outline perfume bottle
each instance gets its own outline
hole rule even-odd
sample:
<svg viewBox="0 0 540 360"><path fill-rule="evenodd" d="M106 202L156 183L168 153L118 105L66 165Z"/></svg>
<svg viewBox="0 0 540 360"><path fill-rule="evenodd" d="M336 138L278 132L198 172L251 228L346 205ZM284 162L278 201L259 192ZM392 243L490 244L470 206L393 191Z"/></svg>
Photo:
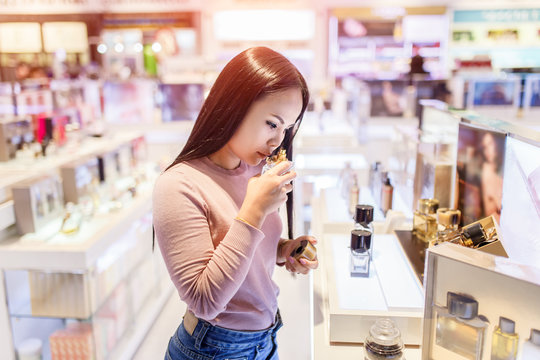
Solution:
<svg viewBox="0 0 540 360"><path fill-rule="evenodd" d="M358 204L360 190L358 184L358 180L356 174L352 177L352 185L349 190L349 206L348 210L350 215L353 216L355 212L356 205Z"/></svg>
<svg viewBox="0 0 540 360"><path fill-rule="evenodd" d="M413 220L413 232L416 236L418 238L426 242L433 240L436 236L438 228L436 218L436 212L439 206L438 200L434 199L419 199L417 209L414 213Z"/></svg>
<svg viewBox="0 0 540 360"><path fill-rule="evenodd" d="M515 323L513 320L503 317L499 317L499 325L495 328L492 339L491 358L493 360L516 360L519 338L518 334L515 331Z"/></svg>
<svg viewBox="0 0 540 360"><path fill-rule="evenodd" d="M76 208L74 203L68 202L65 209L65 214L61 226L60 232L64 234L73 234L79 231L82 220L82 215Z"/></svg>
<svg viewBox="0 0 540 360"><path fill-rule="evenodd" d="M358 204L355 208L355 212L353 218L355 222L355 230L365 230L373 233L373 223L374 207L370 205L362 204Z"/></svg>
<svg viewBox="0 0 540 360"><path fill-rule="evenodd" d="M403 359L403 344L400 331L395 325L392 320L386 318L376 319L375 324L370 329L369 334L366 339L364 344L365 350L365 360L382 360L387 359L398 360Z"/></svg>
<svg viewBox="0 0 540 360"><path fill-rule="evenodd" d="M518 356L518 359L521 360L540 359L540 330L536 329L531 329L531 333L529 341L524 342L521 351Z"/></svg>
<svg viewBox="0 0 540 360"><path fill-rule="evenodd" d="M485 245L497 240L498 236L495 228L484 229L481 223L477 222L464 227L460 230L453 231L438 237L432 244L435 245L446 241L471 248L477 248Z"/></svg>
<svg viewBox="0 0 540 360"><path fill-rule="evenodd" d="M349 199L350 190L353 184L353 179L355 174L350 161L346 161L344 167L341 171L339 177L339 188L341 196L345 199Z"/></svg>
<svg viewBox="0 0 540 360"><path fill-rule="evenodd" d="M365 230L354 230L351 232L350 253L350 271L352 277L368 277L369 275L370 259L371 255L370 251L372 238L372 233Z"/></svg>
<svg viewBox="0 0 540 360"><path fill-rule="evenodd" d="M447 294L447 308L434 306L436 323L435 336L435 345L432 350L434 353L439 350L435 347L439 346L449 351L468 359L476 360L480 360L482 356L485 330L489 323L486 318L478 314L478 302L473 298L466 295L449 292ZM433 358L444 357L433 354Z"/></svg>
<svg viewBox="0 0 540 360"><path fill-rule="evenodd" d="M386 214L388 210L392 209L393 199L393 191L394 189L390 181L390 178L386 178L386 180L382 187L381 198L381 210Z"/></svg>
<svg viewBox="0 0 540 360"><path fill-rule="evenodd" d="M437 209L437 222L439 223L437 237L445 236L445 235L449 234L458 230L461 216L461 211L456 209L442 208Z"/></svg>

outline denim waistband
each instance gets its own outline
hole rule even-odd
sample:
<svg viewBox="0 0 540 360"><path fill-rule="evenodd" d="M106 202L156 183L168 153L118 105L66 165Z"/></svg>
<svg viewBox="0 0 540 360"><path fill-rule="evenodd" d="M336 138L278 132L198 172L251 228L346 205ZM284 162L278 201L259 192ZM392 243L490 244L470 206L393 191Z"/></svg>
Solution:
<svg viewBox="0 0 540 360"><path fill-rule="evenodd" d="M283 325L279 310L278 310L276 314L274 323L269 328L255 331L242 331L229 329L213 325L206 321L201 319L200 318L193 332L192 336L195 343L195 347L199 348L203 340L210 343L214 342L214 341L222 343L224 342L239 345L263 341L271 334L274 333Z"/></svg>

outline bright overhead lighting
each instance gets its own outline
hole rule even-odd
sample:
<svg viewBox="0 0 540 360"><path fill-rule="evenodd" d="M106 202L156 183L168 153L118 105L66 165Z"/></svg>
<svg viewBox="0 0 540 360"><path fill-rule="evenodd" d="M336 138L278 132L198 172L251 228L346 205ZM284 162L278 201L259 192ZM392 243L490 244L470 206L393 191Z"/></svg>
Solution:
<svg viewBox="0 0 540 360"><path fill-rule="evenodd" d="M124 51L124 45L121 43L116 43L114 47L114 50L119 53L120 53Z"/></svg>
<svg viewBox="0 0 540 360"><path fill-rule="evenodd" d="M97 48L98 53L102 54L106 53L108 49L106 45L104 44L99 44Z"/></svg>
<svg viewBox="0 0 540 360"><path fill-rule="evenodd" d="M162 49L162 47L160 43L158 42L154 42L152 45L152 49L155 53L159 53Z"/></svg>

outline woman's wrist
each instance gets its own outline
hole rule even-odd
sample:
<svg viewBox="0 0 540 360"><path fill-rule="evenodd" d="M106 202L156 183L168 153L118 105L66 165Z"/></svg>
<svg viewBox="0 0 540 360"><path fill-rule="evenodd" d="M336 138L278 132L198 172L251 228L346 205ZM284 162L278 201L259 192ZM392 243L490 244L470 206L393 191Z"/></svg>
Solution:
<svg viewBox="0 0 540 360"><path fill-rule="evenodd" d="M264 216L256 211L244 211L241 208L236 217L236 219L245 223L253 227L260 229L264 220Z"/></svg>

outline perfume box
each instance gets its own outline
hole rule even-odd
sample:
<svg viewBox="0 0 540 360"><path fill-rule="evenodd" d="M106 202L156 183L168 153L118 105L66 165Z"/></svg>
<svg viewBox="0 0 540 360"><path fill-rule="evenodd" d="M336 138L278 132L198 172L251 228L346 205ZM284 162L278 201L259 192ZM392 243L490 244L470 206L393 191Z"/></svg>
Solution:
<svg viewBox="0 0 540 360"><path fill-rule="evenodd" d="M62 179L63 189L65 202L72 202L76 204L85 196L90 196L99 182L100 177L97 157L93 156L77 160L61 167L60 172Z"/></svg>
<svg viewBox="0 0 540 360"><path fill-rule="evenodd" d="M532 329L540 329L540 313L538 309L538 299L540 299L540 268L521 264L507 258L449 243L445 243L428 249L424 282L425 296L422 350L422 359L474 359L485 360L492 359L495 352L507 349L516 349L518 358L529 340ZM502 318L507 323L513 324L508 335L502 343L497 333ZM460 301L451 301L457 296Z"/></svg>
<svg viewBox="0 0 540 360"><path fill-rule="evenodd" d="M422 320L424 300L422 287L402 251L394 234L375 234L373 241L373 254L368 277L352 277L350 273L350 234L325 234L318 244L319 261L322 274L322 292L326 298L323 302L328 321L329 339L331 343L363 343L369 333L370 328L378 318L390 318L400 330L405 345L417 346L421 344L422 336Z"/></svg>
<svg viewBox="0 0 540 360"><path fill-rule="evenodd" d="M27 117L12 117L4 119L0 119L0 161L7 161L15 158L16 152L22 148L26 144L30 144L34 139L31 119Z"/></svg>
<svg viewBox="0 0 540 360"><path fill-rule="evenodd" d="M43 176L29 180L24 181L12 187L12 196L13 198L17 230L22 234L39 231L54 220L62 217L64 211L63 202L63 193L61 181L59 177L54 174L49 176Z"/></svg>

